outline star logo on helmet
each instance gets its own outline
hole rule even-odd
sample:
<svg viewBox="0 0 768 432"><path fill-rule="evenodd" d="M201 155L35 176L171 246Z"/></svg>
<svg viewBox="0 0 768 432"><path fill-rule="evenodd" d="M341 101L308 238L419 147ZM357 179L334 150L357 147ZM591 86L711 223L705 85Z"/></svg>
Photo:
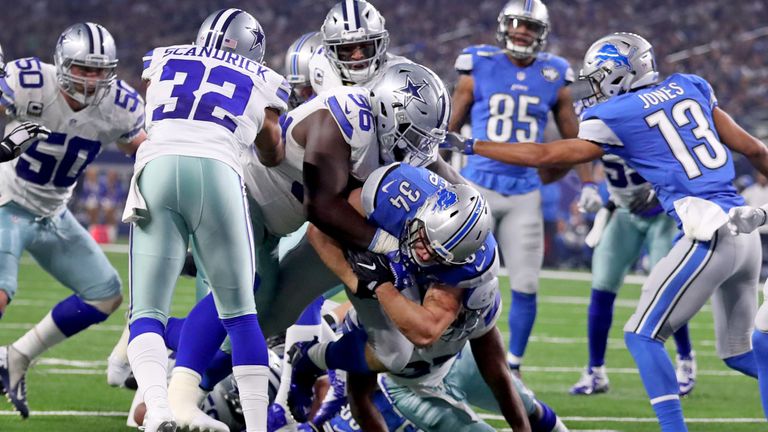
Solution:
<svg viewBox="0 0 768 432"><path fill-rule="evenodd" d="M253 51L258 46L263 46L264 37L265 37L263 32L261 32L261 30L257 28L251 28L247 30L249 30L253 36L254 40L250 48L250 51Z"/></svg>
<svg viewBox="0 0 768 432"><path fill-rule="evenodd" d="M420 93L423 88L429 86L425 79L421 84L416 84L411 80L410 76L406 76L406 81L405 86L396 90L397 92L401 93L405 96L404 105L407 107L411 100L416 100L422 103L426 104L426 101Z"/></svg>

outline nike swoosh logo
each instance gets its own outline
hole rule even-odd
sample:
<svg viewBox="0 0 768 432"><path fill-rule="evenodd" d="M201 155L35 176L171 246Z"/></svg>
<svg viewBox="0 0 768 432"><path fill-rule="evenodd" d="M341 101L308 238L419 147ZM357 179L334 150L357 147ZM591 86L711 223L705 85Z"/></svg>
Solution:
<svg viewBox="0 0 768 432"><path fill-rule="evenodd" d="M358 265L364 268L366 268L373 271L374 270L376 269L376 265L374 264L370 264L370 265L358 262Z"/></svg>
<svg viewBox="0 0 768 432"><path fill-rule="evenodd" d="M345 104L344 110L347 115L351 114L351 110L349 110L348 105L349 104Z"/></svg>
<svg viewBox="0 0 768 432"><path fill-rule="evenodd" d="M485 260L485 256L483 256L483 261L479 264L475 266L475 270L478 271L480 271L484 268L483 267Z"/></svg>
<svg viewBox="0 0 768 432"><path fill-rule="evenodd" d="M388 188L395 182L394 180L385 184L381 189L384 193L388 193Z"/></svg>

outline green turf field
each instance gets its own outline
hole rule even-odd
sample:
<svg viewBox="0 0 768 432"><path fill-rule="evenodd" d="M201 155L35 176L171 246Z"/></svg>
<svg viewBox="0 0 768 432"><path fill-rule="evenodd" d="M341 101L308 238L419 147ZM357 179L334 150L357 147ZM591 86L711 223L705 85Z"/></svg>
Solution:
<svg viewBox="0 0 768 432"><path fill-rule="evenodd" d="M567 394L568 388L577 380L586 360L586 311L589 295L589 283L584 281L546 279L542 281L539 313L523 371L523 378L539 397L553 407L572 430L654 431L658 428L633 363L623 344L621 327L633 309L633 300L639 296L639 285L626 285L618 300L608 353L609 375L613 389L607 394L589 397L575 397ZM28 376L28 394L32 416L25 422L13 413L9 403L0 400L0 432L26 431L33 432L78 431L83 432L126 431L125 416L132 398L132 391L107 387L104 371L107 357L122 330L127 300L121 310L104 323L47 352ZM699 376L696 390L682 402L691 431L745 432L768 431L762 417L756 381L739 375L726 368L716 356L711 313L708 307L691 322L691 331L698 360ZM20 292L0 323L0 345L14 340L46 314L53 305L69 293L38 267L30 258L25 257L20 270ZM184 315L195 298L192 280L183 280L176 292L174 311ZM127 287L127 254L108 254L121 274ZM501 431L505 428L502 422L491 419L491 423ZM498 323L505 335L507 326L505 317ZM507 281L502 282L504 295L508 299Z"/></svg>

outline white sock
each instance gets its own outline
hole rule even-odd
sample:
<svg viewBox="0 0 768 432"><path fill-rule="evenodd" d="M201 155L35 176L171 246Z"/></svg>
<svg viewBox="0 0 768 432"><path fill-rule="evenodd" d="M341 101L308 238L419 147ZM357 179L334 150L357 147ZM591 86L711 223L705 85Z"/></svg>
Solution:
<svg viewBox="0 0 768 432"><path fill-rule="evenodd" d="M18 340L12 344L12 347L31 361L48 349L63 341L67 338L53 321L51 311L44 318Z"/></svg>
<svg viewBox="0 0 768 432"><path fill-rule="evenodd" d="M321 323L320 336L318 341L323 342L335 341L338 337L329 324L324 320Z"/></svg>
<svg viewBox="0 0 768 432"><path fill-rule="evenodd" d="M109 357L125 363L128 363L127 349L130 332L127 323L117 343L114 347Z"/></svg>
<svg viewBox="0 0 768 432"><path fill-rule="evenodd" d="M308 350L307 354L314 364L318 366L320 369L325 370L329 369L326 362L326 352L328 347L331 342L323 342L313 346Z"/></svg>
<svg viewBox="0 0 768 432"><path fill-rule="evenodd" d="M241 404L246 426L246 432L267 432L267 414L269 402L268 394L269 370L268 366L256 365L233 366L233 372L238 386Z"/></svg>
<svg viewBox="0 0 768 432"><path fill-rule="evenodd" d="M187 423L193 419L200 411L198 407L205 394L199 386L202 377L196 372L188 368L180 367L175 367L173 370L168 390L169 402L175 418L183 423Z"/></svg>
<svg viewBox="0 0 768 432"><path fill-rule="evenodd" d="M274 402L287 408L287 400L291 382L292 367L287 354L292 346L297 342L310 341L321 334L321 325L291 325L286 332L286 339L284 347L285 354L282 367L280 385Z"/></svg>
<svg viewBox="0 0 768 432"><path fill-rule="evenodd" d="M167 377L167 351L163 338L157 333L145 333L136 337L128 344L127 353L132 369L141 393L149 411L155 409L168 410Z"/></svg>

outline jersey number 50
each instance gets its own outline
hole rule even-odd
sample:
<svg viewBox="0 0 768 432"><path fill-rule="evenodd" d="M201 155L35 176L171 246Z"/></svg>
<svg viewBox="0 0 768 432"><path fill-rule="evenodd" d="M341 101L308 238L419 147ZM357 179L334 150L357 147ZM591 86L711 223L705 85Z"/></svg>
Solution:
<svg viewBox="0 0 768 432"><path fill-rule="evenodd" d="M524 95L519 95L516 105L515 99L512 95L505 93L496 93L491 96L489 100L489 110L490 116L487 122L487 136L490 141L507 142L512 139L512 133L516 130L515 138L516 142L534 141L538 134L538 124L536 118L528 114L528 107L540 103L540 97ZM524 127L524 123L528 125L527 132ZM515 125L515 112L517 113Z"/></svg>
<svg viewBox="0 0 768 432"><path fill-rule="evenodd" d="M193 110L192 119L216 123L234 132L237 126L232 116L236 117L243 114L249 101L253 85L252 79L242 73L222 65L214 67L208 71L203 63L197 60L171 59L163 66L160 81L174 80L178 74L186 74L182 83L173 86L170 97L175 98L175 107L170 111L165 111L169 104L161 105L154 109L152 116L153 121L171 118L188 119ZM232 96L228 97L221 93L215 92L207 92L201 95L198 99L194 94L201 86L207 71L206 83L224 87L226 83L234 85ZM214 111L217 107L231 115L222 114L218 116L214 115Z"/></svg>

